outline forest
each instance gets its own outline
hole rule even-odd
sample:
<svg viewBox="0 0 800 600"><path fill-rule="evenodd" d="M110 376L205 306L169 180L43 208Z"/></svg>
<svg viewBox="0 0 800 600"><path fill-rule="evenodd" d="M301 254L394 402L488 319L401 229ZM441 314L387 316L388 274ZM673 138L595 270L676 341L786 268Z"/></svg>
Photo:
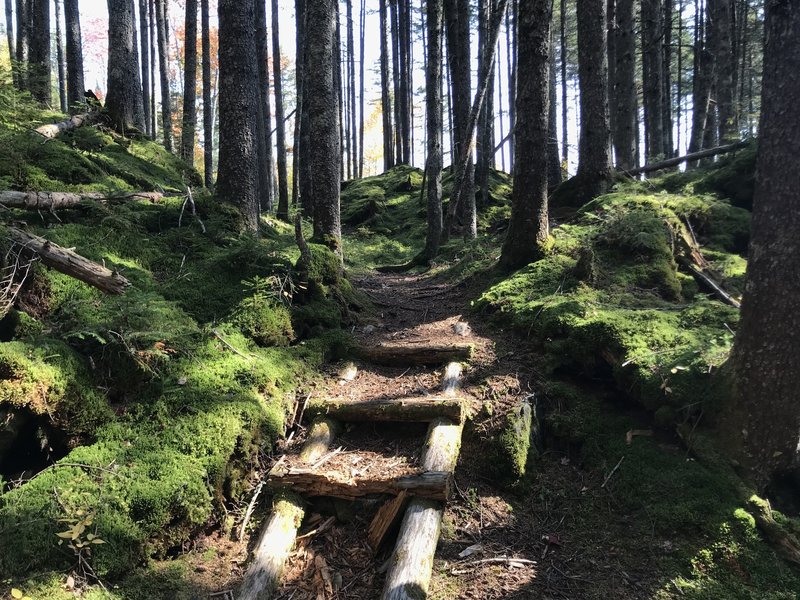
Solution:
<svg viewBox="0 0 800 600"><path fill-rule="evenodd" d="M605 599L784 600L800 598L800 98L800 1L776 0L4 0L0 66L0 598L31 600Z"/></svg>

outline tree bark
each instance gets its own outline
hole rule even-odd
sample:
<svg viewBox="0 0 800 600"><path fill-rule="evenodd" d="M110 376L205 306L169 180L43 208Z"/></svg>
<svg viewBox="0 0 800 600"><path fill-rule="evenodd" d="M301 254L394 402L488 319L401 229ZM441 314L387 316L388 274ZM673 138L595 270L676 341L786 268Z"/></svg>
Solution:
<svg viewBox="0 0 800 600"><path fill-rule="evenodd" d="M156 192L135 192L116 194L105 194L97 192L78 193L58 192L46 192L0 191L0 204L6 207L19 209L51 212L59 209L78 208L82 206L89 206L91 202L99 202L103 203L114 200L118 201L131 200L147 200L151 202L158 202L163 198L163 194Z"/></svg>
<svg viewBox="0 0 800 600"><path fill-rule="evenodd" d="M266 20L266 7L265 0L255 0L256 60L258 79L257 87L258 91L257 117L258 137L258 157L259 179L258 193L261 212L266 213L271 212L274 186L273 168L272 164L273 160L271 137L271 111L269 101L268 44L268 36Z"/></svg>
<svg viewBox="0 0 800 600"><path fill-rule="evenodd" d="M109 18L109 29L108 90L105 108L112 125L120 132L133 128L144 132L144 114L139 74L138 53L134 37L135 23L132 0L108 0Z"/></svg>
<svg viewBox="0 0 800 600"><path fill-rule="evenodd" d="M285 113L283 102L282 72L281 59L279 25L279 11L278 0L272 0L272 15L273 72L276 112L277 165L278 196L277 217L282 220L289 222L288 180L286 150Z"/></svg>
<svg viewBox="0 0 800 600"><path fill-rule="evenodd" d="M358 159L359 153L356 100L355 52L354 34L353 0L347 0L347 10L346 14L347 24L347 51L348 59L347 63L349 84L348 85L348 92L350 111L349 115L350 131L350 159L352 166L353 179L358 177Z"/></svg>
<svg viewBox="0 0 800 600"><path fill-rule="evenodd" d="M55 0L56 34L56 48L58 71L59 100L61 112L66 113L68 112L66 84L66 66L64 52L62 29L61 4L61 0Z"/></svg>
<svg viewBox="0 0 800 600"><path fill-rule="evenodd" d="M161 98L162 130L164 145L169 152L173 152L172 119L168 57L167 0L154 0L155 5L158 46L160 80Z"/></svg>
<svg viewBox="0 0 800 600"><path fill-rule="evenodd" d="M13 18L13 0L5 0L5 5L6 31L9 56L9 63L12 68L12 80L15 87L19 87L17 77L17 71L14 65L16 58Z"/></svg>
<svg viewBox="0 0 800 600"><path fill-rule="evenodd" d="M314 215L314 238L329 247L341 257L340 187L342 158L339 134L339 117L336 100L337 96L333 66L335 32L337 28L336 10L337 0L318 0L307 4L307 67L310 75L307 79L307 95L310 116L309 133L312 140L309 151L309 166L313 173L312 188Z"/></svg>
<svg viewBox="0 0 800 600"><path fill-rule="evenodd" d="M465 399L454 397L421 396L423 397L407 397L392 399L380 399L348 401L322 400L310 401L306 407L306 413L310 415L322 415L332 417L342 422L429 422L437 418L448 418L459 423L462 419L465 403Z"/></svg>
<svg viewBox="0 0 800 600"><path fill-rule="evenodd" d="M16 0L16 57L17 83L19 90L28 90L28 65L30 50L30 24L29 15L32 0Z"/></svg>
<svg viewBox="0 0 800 600"><path fill-rule="evenodd" d="M141 75L142 91L142 96L145 124L145 131L148 136L153 137L151 112L150 91L150 70L149 33L147 0L139 0L139 16Z"/></svg>
<svg viewBox="0 0 800 600"><path fill-rule="evenodd" d="M616 8L615 43L616 66L614 70L615 78L615 104L612 109L615 113L613 138L618 168L629 170L637 164L636 153L636 142L638 123L638 114L636 78L634 0L617 0Z"/></svg>
<svg viewBox="0 0 800 600"><path fill-rule="evenodd" d="M213 168L214 124L212 105L211 63L210 30L209 0L201 0L202 73L203 117L204 176L205 187L209 189L213 186Z"/></svg>
<svg viewBox="0 0 800 600"><path fill-rule="evenodd" d="M661 0L642 0L642 58L644 119L645 123L646 157L647 162L664 157L663 102L663 47L662 43L663 33L662 21L663 15Z"/></svg>
<svg viewBox="0 0 800 600"><path fill-rule="evenodd" d="M731 359L734 377L732 406L726 413L726 429L736 457L744 465L757 489L761 492L777 476L792 475L797 482L800 417L796 393L800 385L800 314L797 310L797 299L800 294L800 246L797 235L800 224L800 169L796 168L800 149L800 56L800 8L795 1L777 0L767 3L762 106L757 164L757 174L747 279L739 326Z"/></svg>
<svg viewBox="0 0 800 600"><path fill-rule="evenodd" d="M185 9L184 63L183 108L181 139L181 158L190 165L194 166L194 159L197 113L196 112L197 58L197 0L186 0Z"/></svg>
<svg viewBox="0 0 800 600"><path fill-rule="evenodd" d="M219 167L216 194L219 199L235 203L240 208L244 229L257 233L259 224L258 171L258 130L257 115L259 110L258 69L256 64L255 7L254 0L220 0L218 8L220 45L220 98L219 103L220 137Z"/></svg>
<svg viewBox="0 0 800 600"><path fill-rule="evenodd" d="M566 21L567 23L567 4L566 0L561 0L560 5L560 27L561 83L562 137L562 162L564 165L565 177L568 175L569 151L568 118L569 113L568 104L568 86L567 65L568 61L567 50Z"/></svg>
<svg viewBox="0 0 800 600"><path fill-rule="evenodd" d="M559 151L557 105L556 58L555 60L554 32L551 25L548 49L549 54L548 65L548 129L547 152L547 184L550 189L562 182L562 174ZM552 7L551 9L551 20L552 18Z"/></svg>
<svg viewBox="0 0 800 600"><path fill-rule="evenodd" d="M30 0L30 16L31 20L28 83L29 89L34 98L44 104L49 105L51 101L51 46L50 23L50 0Z"/></svg>
<svg viewBox="0 0 800 600"><path fill-rule="evenodd" d="M503 268L510 270L519 268L534 260L540 254L540 245L548 239L549 229L547 192L548 188L548 147L549 79L550 25L552 17L552 6L549 0L531 0L521 4L519 10L518 34L519 38L517 105L515 145L514 190L512 198L512 213L508 232L503 246L500 263Z"/></svg>
<svg viewBox="0 0 800 600"><path fill-rule="evenodd" d="M156 0L147 0L148 10L149 29L148 33L149 41L150 73L149 77L150 83L150 115L151 121L150 126L151 134L154 140L158 137L157 126L158 120L156 106L156 69L157 53L156 51L157 25L155 13Z"/></svg>
<svg viewBox="0 0 800 600"><path fill-rule="evenodd" d="M396 164L403 164L403 146L404 136L402 116L403 99L401 94L400 81L400 73L402 68L400 61L397 4L399 0L388 0L390 9L389 13L390 23L389 29L392 52L392 74L394 105L394 148Z"/></svg>
<svg viewBox="0 0 800 600"><path fill-rule="evenodd" d="M359 348L355 352L357 357L369 362L376 364L392 366L430 365L444 364L454 361L468 360L472 356L473 346L469 344L417 345L402 345L394 344Z"/></svg>
<svg viewBox="0 0 800 600"><path fill-rule="evenodd" d="M359 82L360 86L359 101L359 163L358 176L363 178L364 166L364 141L365 119L365 33L366 11L366 0L361 0L360 13L360 22L359 29L360 33L359 40L359 50L360 54L359 67Z"/></svg>
<svg viewBox="0 0 800 600"><path fill-rule="evenodd" d="M672 24L674 8L674 0L663 0L662 35L662 108L663 156L667 158L675 156L673 129L672 104L672 77L671 73L672 67Z"/></svg>
<svg viewBox="0 0 800 600"><path fill-rule="evenodd" d="M424 260L429 261L438 254L443 225L442 202L442 171L443 167L442 146L442 91L441 87L443 50L442 45L442 37L443 13L442 0L427 0L427 47L426 90L427 144L426 176L427 180L427 223L426 244L423 253Z"/></svg>
<svg viewBox="0 0 800 600"><path fill-rule="evenodd" d="M731 0L708 0L708 43L714 62L714 85L717 117L718 137L720 144L738 137L734 96L735 76L736 66L732 44L732 28L733 20Z"/></svg>
<svg viewBox="0 0 800 600"><path fill-rule="evenodd" d="M690 162L726 153L732 152L747 146L750 142L738 142L733 144L707 149L692 153L686 155L652 163L626 171L629 175L634 176L666 169L677 166L684 162Z"/></svg>
<svg viewBox="0 0 800 600"><path fill-rule="evenodd" d="M53 139L62 133L73 130L86 125L97 122L100 118L101 114L99 110L95 111L72 116L72 117L62 122L43 125L33 130L38 134L47 139Z"/></svg>
<svg viewBox="0 0 800 600"><path fill-rule="evenodd" d="M380 61L381 83L383 139L384 168L386 172L395 165L393 133L392 128L392 112L389 77L389 52L387 35L388 17L386 5L387 0L378 0L380 16Z"/></svg>
<svg viewBox="0 0 800 600"><path fill-rule="evenodd" d="M688 148L689 153L697 152L703 148L705 135L708 125L710 110L711 89L713 84L713 61L705 40L705 13L703 0L695 0L695 27L694 70L692 96L693 103L691 136ZM689 163L689 168L693 167L697 163Z"/></svg>

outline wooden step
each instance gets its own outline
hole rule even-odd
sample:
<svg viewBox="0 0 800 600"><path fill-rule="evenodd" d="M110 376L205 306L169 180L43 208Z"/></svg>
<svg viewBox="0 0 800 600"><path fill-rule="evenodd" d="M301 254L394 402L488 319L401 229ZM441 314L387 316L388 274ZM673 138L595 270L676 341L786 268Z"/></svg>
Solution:
<svg viewBox="0 0 800 600"><path fill-rule="evenodd" d="M474 350L474 345L462 343L446 344L416 344L412 343L404 344L393 343L374 346L364 346L356 348L354 352L358 358L380 365L397 367L429 365L439 365L456 361L468 361L471 357Z"/></svg>
<svg viewBox="0 0 800 600"><path fill-rule="evenodd" d="M451 474L446 472L428 471L396 478L366 477L350 477L334 472L325 472L309 468L279 466L270 472L267 482L272 489L283 489L312 496L324 496L345 499L353 499L369 495L385 494L396 495L403 491L411 495L445 502L449 494Z"/></svg>
<svg viewBox="0 0 800 600"><path fill-rule="evenodd" d="M327 416L346 422L429 422L437 418L444 417L460 423L463 419L466 402L464 398L452 396L430 395L386 399L358 400L320 400L310 401L306 408L306 414L313 416Z"/></svg>

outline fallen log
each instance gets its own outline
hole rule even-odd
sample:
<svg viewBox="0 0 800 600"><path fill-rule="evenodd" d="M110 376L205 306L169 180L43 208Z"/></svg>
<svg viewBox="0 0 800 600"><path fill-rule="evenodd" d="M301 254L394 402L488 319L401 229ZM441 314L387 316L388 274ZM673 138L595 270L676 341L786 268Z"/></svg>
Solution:
<svg viewBox="0 0 800 600"><path fill-rule="evenodd" d="M457 361L465 361L470 359L474 348L471 344L451 344L429 345L410 344L406 345L392 344L356 348L354 351L357 357L363 360L377 364L388 366L408 366L437 365Z"/></svg>
<svg viewBox="0 0 800 600"><path fill-rule="evenodd" d="M9 227L5 230L8 238L13 242L38 255L42 262L47 266L99 289L107 294L118 295L122 294L130 284L128 280L117 272L77 254L73 251L57 245L45 239L13 227Z"/></svg>
<svg viewBox="0 0 800 600"><path fill-rule="evenodd" d="M0 204L9 208L29 210L40 210L53 211L58 209L79 207L90 201L105 203L110 201L139 200L147 200L155 204L163 199L164 195L158 192L137 192L114 194L110 195L96 192L75 193L61 192L46 192L0 191Z"/></svg>
<svg viewBox="0 0 800 600"><path fill-rule="evenodd" d="M321 496L338 498L348 500L371 495L397 495L403 491L416 496L438 500L447 500L451 473L428 471L406 476L393 478L377 476L352 478L347 475L332 471L324 472L310 468L295 467L286 468L280 467L270 472L267 482L271 488L284 489L310 496Z"/></svg>
<svg viewBox="0 0 800 600"><path fill-rule="evenodd" d="M43 125L33 130L38 134L47 139L53 139L62 133L76 129L80 127L94 123L100 120L101 115L100 111L93 111L75 115L66 120L56 123Z"/></svg>
<svg viewBox="0 0 800 600"><path fill-rule="evenodd" d="M632 177L677 166L685 162L697 160L735 151L744 148L751 143L747 141L741 141L736 143L708 149L673 158L632 169L623 172Z"/></svg>
<svg viewBox="0 0 800 600"><path fill-rule="evenodd" d="M310 402L305 410L310 414L334 417L343 422L429 422L440 417L446 417L458 422L462 421L464 406L463 399L455 397L427 396L390 399L376 399L365 401L349 401L317 400Z"/></svg>

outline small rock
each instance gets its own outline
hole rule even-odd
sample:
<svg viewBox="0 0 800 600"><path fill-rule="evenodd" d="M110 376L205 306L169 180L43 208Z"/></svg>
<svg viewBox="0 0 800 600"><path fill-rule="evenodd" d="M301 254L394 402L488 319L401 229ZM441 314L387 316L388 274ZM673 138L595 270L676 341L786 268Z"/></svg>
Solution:
<svg viewBox="0 0 800 600"><path fill-rule="evenodd" d="M373 333L376 329L376 327L375 326L370 324L363 327L363 331L365 334L369 334Z"/></svg>
<svg viewBox="0 0 800 600"><path fill-rule="evenodd" d="M342 385L347 382L354 380L358 374L358 370L355 364L351 362L348 362L339 370L338 377Z"/></svg>
<svg viewBox="0 0 800 600"><path fill-rule="evenodd" d="M458 322L453 325L453 329L456 334L460 336L465 337L471 333L471 329L468 323L464 322Z"/></svg>

